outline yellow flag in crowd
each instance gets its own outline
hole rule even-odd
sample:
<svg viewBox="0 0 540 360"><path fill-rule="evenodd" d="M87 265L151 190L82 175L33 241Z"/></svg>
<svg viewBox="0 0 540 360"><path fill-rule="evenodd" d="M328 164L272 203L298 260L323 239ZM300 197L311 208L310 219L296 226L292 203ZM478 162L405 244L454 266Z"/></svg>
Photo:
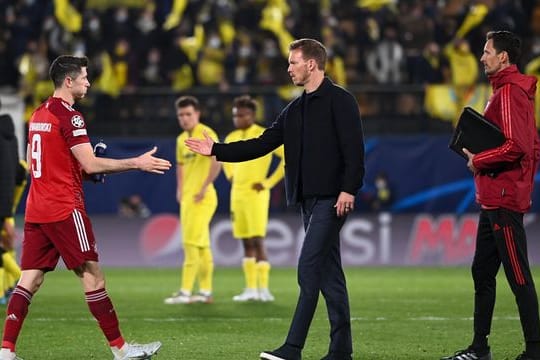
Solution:
<svg viewBox="0 0 540 360"><path fill-rule="evenodd" d="M163 25L163 29L167 31L172 29L178 26L182 20L185 9L188 3L188 0L174 0L173 6L171 11L167 17Z"/></svg>
<svg viewBox="0 0 540 360"><path fill-rule="evenodd" d="M194 28L194 36L189 37L185 37L181 39L179 45L186 55L191 63L196 63L199 53L199 52L202 47L204 43L205 33L203 25L197 24Z"/></svg>
<svg viewBox="0 0 540 360"><path fill-rule="evenodd" d="M396 0L357 0L357 6L361 8L366 8L372 11L376 11L385 6L390 5L394 5L396 4Z"/></svg>
<svg viewBox="0 0 540 360"><path fill-rule="evenodd" d="M444 84L434 84L426 86L425 90L424 107L426 111L431 117L446 121L452 121L455 119L457 112L457 99L452 87Z"/></svg>
<svg viewBox="0 0 540 360"><path fill-rule="evenodd" d="M455 124L463 108L463 107L468 106L473 108L482 114L483 112L491 93L491 87L486 84L479 84L472 87L468 90L463 99L460 99L456 90L453 86L445 84L431 84L426 86L424 102L424 107L427 113L433 118L451 122Z"/></svg>
<svg viewBox="0 0 540 360"><path fill-rule="evenodd" d="M456 33L456 38L463 38L471 30L482 22L488 13L489 10L487 4L476 4L471 7L460 27Z"/></svg>
<svg viewBox="0 0 540 360"><path fill-rule="evenodd" d="M270 0L263 10L261 20L259 25L261 29L270 31L277 37L281 53L286 58L288 57L289 45L294 39L293 37L284 26L285 17L290 13L290 9L285 0Z"/></svg>
<svg viewBox="0 0 540 360"><path fill-rule="evenodd" d="M82 16L69 2L69 0L54 0L54 13L58 21L64 28L70 32L75 33L79 32L82 27Z"/></svg>
<svg viewBox="0 0 540 360"><path fill-rule="evenodd" d="M223 20L219 22L219 33L221 38L226 46L230 45L233 41L236 33L235 31L234 24L229 20Z"/></svg>
<svg viewBox="0 0 540 360"><path fill-rule="evenodd" d="M120 93L120 87L117 80L112 60L109 54L104 51L100 57L102 71L99 77L95 82L95 87L100 90L100 91L113 97L117 97Z"/></svg>

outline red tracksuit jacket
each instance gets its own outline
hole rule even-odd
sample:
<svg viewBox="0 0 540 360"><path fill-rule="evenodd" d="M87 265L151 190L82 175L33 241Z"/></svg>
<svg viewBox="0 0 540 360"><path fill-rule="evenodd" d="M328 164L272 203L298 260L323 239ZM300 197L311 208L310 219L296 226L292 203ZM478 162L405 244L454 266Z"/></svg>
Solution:
<svg viewBox="0 0 540 360"><path fill-rule="evenodd" d="M538 160L540 156L540 148L534 115L534 97L536 89L536 78L521 74L514 64L488 77L493 89L493 93L485 109L484 116L498 126L505 135L506 141L499 147L476 154L473 159L473 164L478 171L475 176L476 200L482 206L488 208L496 208L500 207L523 213L531 207L531 197Z"/></svg>

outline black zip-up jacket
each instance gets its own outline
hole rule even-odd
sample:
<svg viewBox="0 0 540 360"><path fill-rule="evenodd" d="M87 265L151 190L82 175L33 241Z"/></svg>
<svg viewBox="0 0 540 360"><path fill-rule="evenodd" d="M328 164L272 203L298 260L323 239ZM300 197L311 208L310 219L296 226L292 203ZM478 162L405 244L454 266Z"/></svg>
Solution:
<svg viewBox="0 0 540 360"><path fill-rule="evenodd" d="M211 152L219 161L230 162L239 162L254 159L265 155L284 143L285 161L285 182L288 205L294 205L306 198L336 196L343 191L355 196L363 183L364 171L364 149L363 132L358 104L353 96L346 90L336 85L326 77L317 90L309 94L304 93L286 106L271 126L257 138L225 144L215 143Z"/></svg>
<svg viewBox="0 0 540 360"><path fill-rule="evenodd" d="M12 216L13 199L16 182L16 174L18 163L18 157L17 140L15 135L13 122L10 115L0 115L0 228L2 227L3 223L2 219Z"/></svg>

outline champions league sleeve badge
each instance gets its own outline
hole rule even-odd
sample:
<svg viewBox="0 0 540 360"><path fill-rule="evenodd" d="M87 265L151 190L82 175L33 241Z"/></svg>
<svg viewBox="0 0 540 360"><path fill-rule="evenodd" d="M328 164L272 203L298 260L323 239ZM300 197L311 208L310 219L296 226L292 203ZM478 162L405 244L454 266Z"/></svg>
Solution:
<svg viewBox="0 0 540 360"><path fill-rule="evenodd" d="M84 127L85 123L84 124L84 119L79 115L74 115L71 119L71 124L76 128L80 128Z"/></svg>

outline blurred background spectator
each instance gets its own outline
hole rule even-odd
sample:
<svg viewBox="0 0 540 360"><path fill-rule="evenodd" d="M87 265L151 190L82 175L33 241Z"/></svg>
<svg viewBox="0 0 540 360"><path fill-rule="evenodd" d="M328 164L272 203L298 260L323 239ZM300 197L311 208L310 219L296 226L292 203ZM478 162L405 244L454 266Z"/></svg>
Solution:
<svg viewBox="0 0 540 360"><path fill-rule="evenodd" d="M376 176L373 184L369 184L366 189L362 191L361 199L366 202L369 207L370 211L378 212L389 211L394 199L390 183L386 172L379 172Z"/></svg>
<svg viewBox="0 0 540 360"><path fill-rule="evenodd" d="M151 216L151 212L147 206L143 201L139 194L133 194L128 196L121 198L120 202L118 206L118 212L120 216L128 218L147 218Z"/></svg>

